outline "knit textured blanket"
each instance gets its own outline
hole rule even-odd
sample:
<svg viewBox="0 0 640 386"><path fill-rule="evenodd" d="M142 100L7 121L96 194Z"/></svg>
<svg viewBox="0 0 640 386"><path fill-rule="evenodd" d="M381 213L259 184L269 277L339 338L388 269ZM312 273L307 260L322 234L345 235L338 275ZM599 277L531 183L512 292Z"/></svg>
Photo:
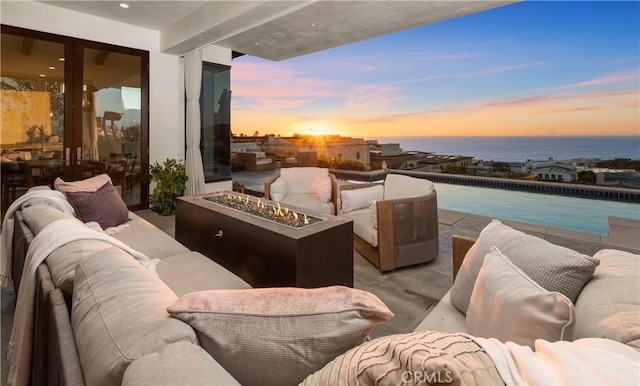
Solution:
<svg viewBox="0 0 640 386"><path fill-rule="evenodd" d="M7 385L25 386L28 384L30 371L32 350L35 297L37 285L36 280L36 269L52 253L58 248L77 240L101 240L120 248L129 254L147 268L154 272L159 261L158 259L151 260L145 255L133 249L120 241L105 233L88 227L77 219L62 219L53 222L46 226L33 240L28 249L19 292L17 298L12 332L9 344L8 358L10 362L10 366Z"/></svg>
<svg viewBox="0 0 640 386"><path fill-rule="evenodd" d="M506 386L535 385L637 385L640 378L640 353L627 345L609 339L599 338L585 338L570 342L566 341L549 342L544 340L535 340L535 351L529 347L516 344L512 342L503 343L493 338L487 339L469 336L491 357Z"/></svg>

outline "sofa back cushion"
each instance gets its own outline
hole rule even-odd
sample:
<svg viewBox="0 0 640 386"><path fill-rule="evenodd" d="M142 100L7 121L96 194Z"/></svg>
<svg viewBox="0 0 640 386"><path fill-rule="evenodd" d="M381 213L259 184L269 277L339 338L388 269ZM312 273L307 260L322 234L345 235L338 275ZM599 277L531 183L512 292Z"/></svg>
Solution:
<svg viewBox="0 0 640 386"><path fill-rule="evenodd" d="M72 219L76 218L72 214L66 213L51 206L44 204L38 204L25 207L22 210L23 217L25 222L35 237L41 230L52 222L63 219Z"/></svg>
<svg viewBox="0 0 640 386"><path fill-rule="evenodd" d="M475 243L467 252L451 289L451 303L462 312L466 314L474 285L479 272L483 264L484 258L493 246L497 248L504 254L520 269L533 280L546 290L558 292L566 296L574 303L584 286L591 278L595 269L599 262L597 258L585 255L564 247L555 245L543 239L529 235L503 224L499 220L494 220L483 229Z"/></svg>
<svg viewBox="0 0 640 386"><path fill-rule="evenodd" d="M296 167L292 168L285 168L280 170L280 175L287 183L289 193L306 194L317 194L318 190L318 186L324 178L328 177L328 169L315 167Z"/></svg>
<svg viewBox="0 0 640 386"><path fill-rule="evenodd" d="M640 351L640 255L617 250L606 249L598 252L593 256L600 259L600 264L596 269L592 279L586 284L576 302L576 325L574 333L574 339L593 337L606 338L626 344Z"/></svg>
<svg viewBox="0 0 640 386"><path fill-rule="evenodd" d="M435 188L433 182L423 179L416 178L398 174L388 174L385 179L384 186L384 199L389 200L403 198L417 197L426 195L432 192Z"/></svg>
<svg viewBox="0 0 640 386"><path fill-rule="evenodd" d="M86 383L92 385L113 385L122 383L124 371L130 363L150 353L156 352L171 343L181 341L198 342L195 333L187 324L169 316L166 309L178 298L155 274L144 267L127 253L116 247L112 247L79 261L76 269L71 320Z"/></svg>

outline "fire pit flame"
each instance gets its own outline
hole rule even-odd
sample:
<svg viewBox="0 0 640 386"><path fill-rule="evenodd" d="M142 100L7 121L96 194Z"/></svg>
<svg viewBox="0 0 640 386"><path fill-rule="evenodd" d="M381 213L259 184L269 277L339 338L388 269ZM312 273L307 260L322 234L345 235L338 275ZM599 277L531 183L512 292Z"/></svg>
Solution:
<svg viewBox="0 0 640 386"><path fill-rule="evenodd" d="M287 207L282 207L280 203L272 204L265 203L259 198L254 201L247 195L243 197L239 195L228 193L220 193L209 196L203 197L205 200L261 217L270 220L296 228L300 228L312 224L323 221L324 220L302 213L299 214Z"/></svg>

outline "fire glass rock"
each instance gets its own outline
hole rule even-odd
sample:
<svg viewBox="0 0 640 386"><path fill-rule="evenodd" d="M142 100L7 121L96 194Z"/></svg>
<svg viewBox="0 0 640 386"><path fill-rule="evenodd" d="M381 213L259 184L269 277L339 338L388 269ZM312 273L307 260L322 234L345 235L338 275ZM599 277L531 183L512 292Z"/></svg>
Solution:
<svg viewBox="0 0 640 386"><path fill-rule="evenodd" d="M250 199L248 195L244 196L234 195L227 193L221 193L213 195L202 197L206 200L218 204L249 214L292 227L297 228L301 228L305 226L310 225L323 221L322 219L303 213L294 211L280 205L279 203L275 204L266 203L259 199Z"/></svg>

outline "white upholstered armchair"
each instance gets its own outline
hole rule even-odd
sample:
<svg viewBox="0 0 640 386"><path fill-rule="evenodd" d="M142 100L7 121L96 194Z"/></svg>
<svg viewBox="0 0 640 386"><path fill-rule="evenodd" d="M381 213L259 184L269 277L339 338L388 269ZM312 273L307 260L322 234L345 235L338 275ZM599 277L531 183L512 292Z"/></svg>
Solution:
<svg viewBox="0 0 640 386"><path fill-rule="evenodd" d="M439 242L437 196L433 183L430 181L397 174L388 174L383 184L349 184L340 186L340 208L339 215L353 220L354 228L354 248L371 262L382 272L429 261L439 254Z"/></svg>
<svg viewBox="0 0 640 386"><path fill-rule="evenodd" d="M336 177L325 168L311 167L292 167L280 169L280 174L273 177L265 181L265 189L264 187L265 198L278 202L311 210L316 212L328 214L336 214L337 190L337 182Z"/></svg>

